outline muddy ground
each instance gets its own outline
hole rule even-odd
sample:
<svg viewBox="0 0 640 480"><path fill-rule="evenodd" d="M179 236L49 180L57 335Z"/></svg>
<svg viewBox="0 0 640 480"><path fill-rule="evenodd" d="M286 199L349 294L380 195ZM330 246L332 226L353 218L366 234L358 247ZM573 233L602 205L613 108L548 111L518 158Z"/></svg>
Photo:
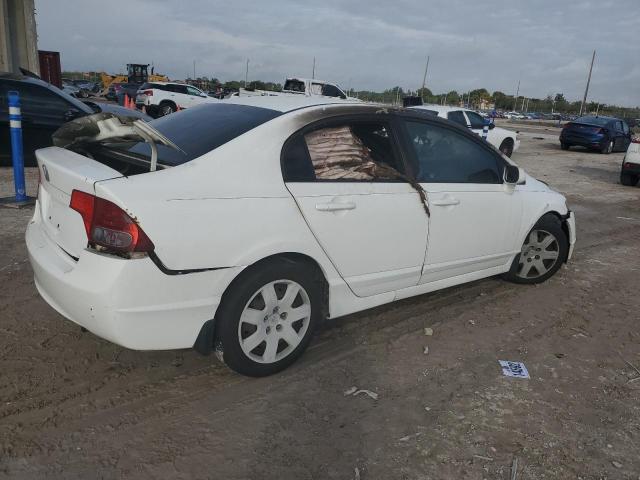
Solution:
<svg viewBox="0 0 640 480"><path fill-rule="evenodd" d="M512 463L517 459L517 479L638 479L640 475L640 379L633 366L640 368L640 188L623 187L617 182L622 154L602 155L581 150L561 152L554 129L530 128L514 158L526 170L566 194L578 221L578 242L573 260L548 282L539 286L518 286L493 278L412 299L326 323L302 360L278 376L253 380L235 375L211 357L203 357L192 351L138 352L122 349L85 332L53 311L36 293L22 235L32 211L0 209L0 478L40 479L137 478L287 479L512 479ZM503 377L497 360L524 361L531 375L529 380ZM0 196L11 193L10 171L0 169ZM352 385L378 393L378 398L343 395ZM37 180L33 171L28 173L32 190ZM424 336L423 327L433 327L433 336Z"/></svg>

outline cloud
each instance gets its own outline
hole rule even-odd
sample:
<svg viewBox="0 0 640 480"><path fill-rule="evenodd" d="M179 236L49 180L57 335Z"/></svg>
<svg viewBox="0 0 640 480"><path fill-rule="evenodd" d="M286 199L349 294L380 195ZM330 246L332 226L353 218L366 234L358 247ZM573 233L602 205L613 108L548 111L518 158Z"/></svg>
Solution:
<svg viewBox="0 0 640 480"><path fill-rule="evenodd" d="M636 0L617 0L614 8L603 8L602 2L545 0L476 2L472 0L399 0L395 1L367 0L308 2L297 0L248 1L240 3L206 0L179 2L172 0L111 0L108 4L85 0L36 0L40 49L61 51L64 69L102 70L122 73L127 63L154 63L156 70L177 79L192 75L194 59L197 74L226 80L244 78L246 58L250 59L250 78L282 82L287 75L311 75L313 57L317 57L317 76L356 88L379 90L397 85L414 89L420 86L426 57L430 56L428 87L437 92L481 88L512 93L521 78L521 94L535 98L562 91L570 99L581 99L593 48L597 53L589 97L596 101L633 106L640 104L640 73L637 66L640 48L637 38L640 13Z"/></svg>

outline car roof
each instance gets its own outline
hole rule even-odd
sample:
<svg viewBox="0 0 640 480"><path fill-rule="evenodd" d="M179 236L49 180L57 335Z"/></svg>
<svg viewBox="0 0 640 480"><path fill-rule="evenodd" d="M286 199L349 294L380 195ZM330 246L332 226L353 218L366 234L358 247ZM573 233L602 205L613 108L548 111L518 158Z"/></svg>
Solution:
<svg viewBox="0 0 640 480"><path fill-rule="evenodd" d="M319 106L344 105L363 105L362 101L337 100L326 97L310 97L298 95L280 94L275 95L243 96L231 97L222 101L229 103L260 107L283 112L283 113L303 108ZM380 104L376 106L380 109ZM374 104L364 104L367 105L376 105Z"/></svg>
<svg viewBox="0 0 640 480"><path fill-rule="evenodd" d="M409 107L409 108L426 110L435 111L443 114L454 111L473 111L467 108L459 107L444 106L432 104L424 104L422 105L418 105Z"/></svg>

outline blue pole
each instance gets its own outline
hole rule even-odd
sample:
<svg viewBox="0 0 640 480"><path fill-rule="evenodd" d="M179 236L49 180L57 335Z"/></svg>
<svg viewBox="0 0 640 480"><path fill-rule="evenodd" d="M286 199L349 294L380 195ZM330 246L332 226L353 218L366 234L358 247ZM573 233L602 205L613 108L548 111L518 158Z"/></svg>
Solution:
<svg viewBox="0 0 640 480"><path fill-rule="evenodd" d="M12 151L12 159L14 174L15 197L18 202L27 201L24 170L23 145L21 122L21 115L19 93L16 91L8 91L9 109L9 118L11 139Z"/></svg>

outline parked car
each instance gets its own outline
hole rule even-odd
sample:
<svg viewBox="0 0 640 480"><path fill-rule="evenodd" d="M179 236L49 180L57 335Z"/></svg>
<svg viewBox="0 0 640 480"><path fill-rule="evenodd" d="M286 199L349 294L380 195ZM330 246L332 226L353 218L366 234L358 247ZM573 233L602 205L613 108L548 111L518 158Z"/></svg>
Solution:
<svg viewBox="0 0 640 480"><path fill-rule="evenodd" d="M91 93L95 93L99 92L100 88L98 84L94 82L87 80L81 79L77 79L79 80L73 80L72 83L77 87L85 90Z"/></svg>
<svg viewBox="0 0 640 480"><path fill-rule="evenodd" d="M117 82L113 82L108 88L106 93L105 96L106 99L114 101L117 101L118 93L122 87L121 88L121 83Z"/></svg>
<svg viewBox="0 0 640 480"><path fill-rule="evenodd" d="M575 239L575 221L563 196L531 177L466 128L413 109L390 109L363 103L303 103L284 97L250 97L198 106L140 125L137 137L128 129L96 125L93 139L79 132L77 141L37 151L39 165L44 173L34 214L27 228L26 242L37 288L46 302L64 316L100 336L128 348L145 350L191 348L205 354L214 351L231 368L245 375L260 376L279 372L303 354L319 321L496 274L516 283L535 284L550 278L571 255ZM150 157L155 150L158 156L155 172ZM157 141L157 150L142 140Z"/></svg>
<svg viewBox="0 0 640 480"><path fill-rule="evenodd" d="M583 116L564 125L559 138L562 150L567 150L573 146L581 146L607 154L614 152L626 151L631 141L631 132L629 126L623 121L617 118L601 116Z"/></svg>
<svg viewBox="0 0 640 480"><path fill-rule="evenodd" d="M62 85L62 91L66 93L71 96L78 98L86 98L90 95L85 91L71 83L63 82Z"/></svg>
<svg viewBox="0 0 640 480"><path fill-rule="evenodd" d="M193 86L185 84L166 82L149 82L142 85L139 89L135 98L136 106L141 109L144 105L146 111L154 117L167 115L178 110L178 108L183 109L206 103L217 103L219 100L208 95L201 90Z"/></svg>
<svg viewBox="0 0 640 480"><path fill-rule="evenodd" d="M471 130L478 135L482 135L484 126L488 126L489 130L487 137L487 141L504 154L509 157L519 148L520 142L517 137L517 133L497 126L489 120L484 118L474 111L462 108L434 105L424 105L420 106L410 107L419 110L424 110L430 112L442 118L445 118Z"/></svg>
<svg viewBox="0 0 640 480"><path fill-rule="evenodd" d="M640 138L634 137L628 148L622 163L620 178L620 184L627 186L633 186L637 185L640 178Z"/></svg>
<svg viewBox="0 0 640 480"><path fill-rule="evenodd" d="M19 91L21 103L24 159L27 166L36 166L35 150L52 145L51 136L61 125L70 120L101 112L110 112L130 117L151 119L142 113L103 103L82 102L54 86L40 79L22 75L7 73L0 73L0 165L6 166L11 165L11 147L9 127L8 98L8 91Z"/></svg>

